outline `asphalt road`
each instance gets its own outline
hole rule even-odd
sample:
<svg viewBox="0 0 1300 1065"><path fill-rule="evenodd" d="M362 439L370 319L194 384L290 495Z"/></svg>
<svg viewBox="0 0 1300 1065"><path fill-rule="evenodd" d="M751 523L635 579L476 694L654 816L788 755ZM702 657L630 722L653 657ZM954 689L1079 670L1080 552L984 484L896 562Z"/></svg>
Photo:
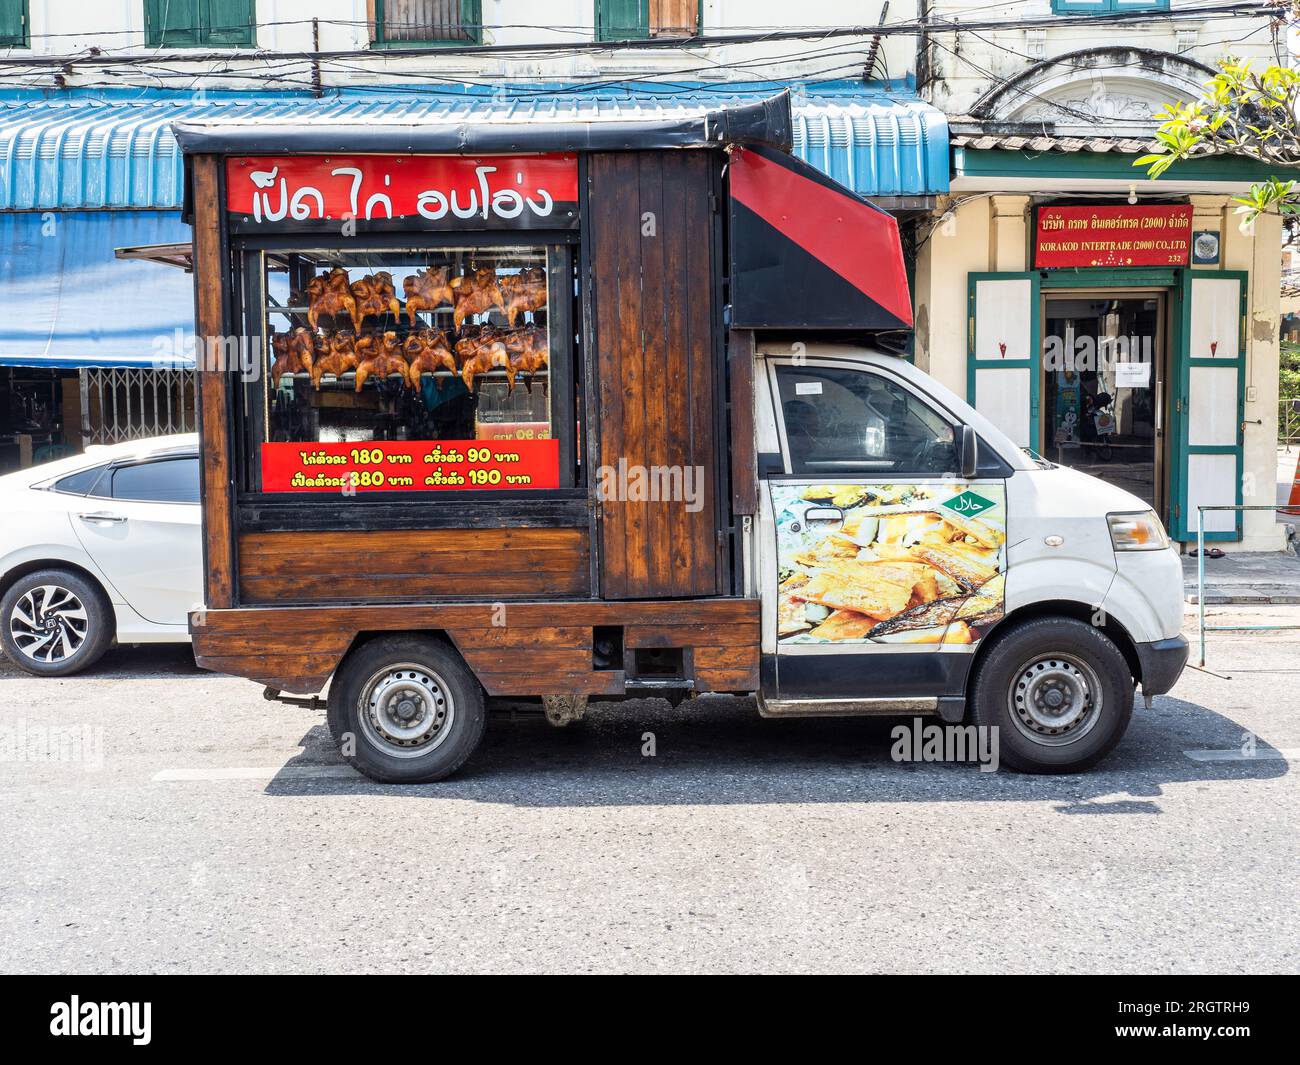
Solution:
<svg viewBox="0 0 1300 1065"><path fill-rule="evenodd" d="M978 772L972 765L893 763L888 721L761 721L749 701L707 698L671 711L663 702L597 706L581 726L557 732L535 718L494 718L483 747L454 781L409 789L373 785L340 764L318 713L264 702L253 683L198 672L184 648L117 649L90 675L58 681L37 680L0 666L0 968L6 971L685 971L1236 972L1300 970L1300 788L1293 770L1300 755L1300 633L1214 638L1209 666L1232 679L1188 671L1172 695L1137 713L1126 741L1099 770L1061 779ZM654 733L655 756L642 755L645 733Z"/></svg>

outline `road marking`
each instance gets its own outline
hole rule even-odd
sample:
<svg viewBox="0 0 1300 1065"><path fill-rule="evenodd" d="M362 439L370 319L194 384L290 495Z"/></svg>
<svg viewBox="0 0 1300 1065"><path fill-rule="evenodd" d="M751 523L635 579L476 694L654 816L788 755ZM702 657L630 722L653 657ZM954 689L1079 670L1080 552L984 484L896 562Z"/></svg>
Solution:
<svg viewBox="0 0 1300 1065"><path fill-rule="evenodd" d="M1300 760L1300 748L1279 749L1260 747L1251 752L1244 752L1239 749L1185 750L1184 754L1193 761L1206 762L1253 761L1262 760L1280 760L1293 761Z"/></svg>
<svg viewBox="0 0 1300 1065"><path fill-rule="evenodd" d="M268 767L224 767L181 769L166 769L154 774L153 782L180 782L234 780L266 780L290 778L297 779L364 779L355 769L345 765L293 765Z"/></svg>

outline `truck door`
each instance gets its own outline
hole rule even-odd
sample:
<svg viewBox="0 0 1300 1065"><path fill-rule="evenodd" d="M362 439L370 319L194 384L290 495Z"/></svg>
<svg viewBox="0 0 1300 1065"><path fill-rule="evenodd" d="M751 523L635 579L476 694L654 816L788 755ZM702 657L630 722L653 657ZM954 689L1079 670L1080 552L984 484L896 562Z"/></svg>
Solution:
<svg viewBox="0 0 1300 1065"><path fill-rule="evenodd" d="M786 714L924 711L959 706L974 648L982 635L1002 617L1006 560L1006 471L989 449L975 478L962 479L956 445L958 420L908 381L880 366L833 359L770 359L766 365L784 471L767 475L776 574L763 576L776 598L775 700L765 689L765 712Z"/></svg>

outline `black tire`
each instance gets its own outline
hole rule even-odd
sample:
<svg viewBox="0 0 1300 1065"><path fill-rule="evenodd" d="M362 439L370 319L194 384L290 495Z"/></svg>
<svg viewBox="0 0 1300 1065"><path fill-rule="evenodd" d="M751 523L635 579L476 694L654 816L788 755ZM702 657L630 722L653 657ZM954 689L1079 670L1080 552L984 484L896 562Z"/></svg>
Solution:
<svg viewBox="0 0 1300 1065"><path fill-rule="evenodd" d="M328 727L350 764L371 779L384 783L426 783L442 780L457 771L477 748L486 727L486 712L483 690L456 651L438 639L414 636L388 636L372 640L347 656L330 685L327 705Z"/></svg>
<svg viewBox="0 0 1300 1065"><path fill-rule="evenodd" d="M51 568L32 572L16 580L0 599L0 646L9 660L19 668L33 675L53 677L75 674L96 662L113 642L115 631L115 617L110 600L98 584L74 570Z"/></svg>
<svg viewBox="0 0 1300 1065"><path fill-rule="evenodd" d="M970 684L971 717L976 725L998 727L1001 762L1027 773L1070 773L1086 770L1101 760L1120 742L1130 722L1134 699L1134 682L1128 663L1113 642L1097 628L1070 618L1041 618L1024 622L1001 634L977 666Z"/></svg>

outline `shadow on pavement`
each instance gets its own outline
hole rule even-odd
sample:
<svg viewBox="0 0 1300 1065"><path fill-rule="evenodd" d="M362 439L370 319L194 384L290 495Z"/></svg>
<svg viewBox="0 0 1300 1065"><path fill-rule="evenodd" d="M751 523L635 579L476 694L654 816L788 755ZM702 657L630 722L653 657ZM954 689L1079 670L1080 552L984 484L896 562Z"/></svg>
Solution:
<svg viewBox="0 0 1300 1065"><path fill-rule="evenodd" d="M270 796L370 794L477 801L531 807L727 804L988 801L1050 801L1064 814L1158 815L1164 786L1177 783L1278 778L1289 772L1288 762L1278 758L1196 763L1184 750L1239 750L1243 728L1205 707L1169 698L1157 699L1152 711L1136 710L1126 738L1104 763L1090 772L1071 776L1028 776L1008 770L982 774L974 764L892 762L890 730L909 718L766 720L758 716L752 700L708 696L673 709L660 701L594 705L582 723L557 731L537 716L493 716L479 751L454 778L435 785L395 786L376 784L361 776L299 777L311 766L342 767L343 761L323 724L310 730L301 741L303 749L266 788ZM654 757L641 753L653 737Z"/></svg>
<svg viewBox="0 0 1300 1065"><path fill-rule="evenodd" d="M51 679L63 682L121 679L165 678L171 677L184 678L211 674L196 665L191 647L188 643L113 646L91 667L69 676ZM19 679L32 680L32 676L18 668L4 656L0 654L0 681Z"/></svg>

